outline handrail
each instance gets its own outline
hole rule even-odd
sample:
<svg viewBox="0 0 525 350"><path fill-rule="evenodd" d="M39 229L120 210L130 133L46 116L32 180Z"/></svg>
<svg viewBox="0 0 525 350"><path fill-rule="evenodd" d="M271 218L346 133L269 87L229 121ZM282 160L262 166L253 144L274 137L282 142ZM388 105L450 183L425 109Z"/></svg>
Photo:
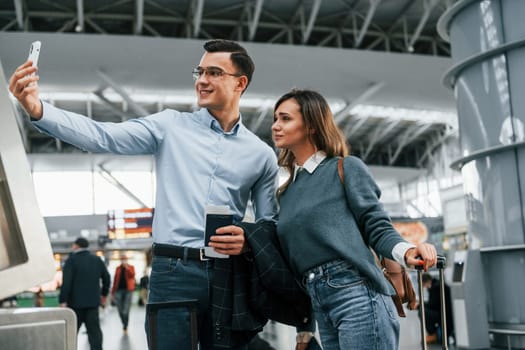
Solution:
<svg viewBox="0 0 525 350"><path fill-rule="evenodd" d="M525 336L525 330L510 329L490 328L489 329L489 333L500 334L502 335L506 335L507 341L507 348L508 350L512 350L511 344L510 340L511 336Z"/></svg>

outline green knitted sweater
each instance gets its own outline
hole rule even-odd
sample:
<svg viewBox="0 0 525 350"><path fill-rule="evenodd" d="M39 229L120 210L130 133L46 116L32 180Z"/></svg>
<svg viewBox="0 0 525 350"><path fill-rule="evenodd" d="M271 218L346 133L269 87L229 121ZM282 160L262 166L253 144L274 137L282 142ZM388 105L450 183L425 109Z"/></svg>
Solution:
<svg viewBox="0 0 525 350"><path fill-rule="evenodd" d="M311 175L305 170L301 171L280 197L280 210L277 231L284 254L295 274L300 278L309 269L332 260L343 259L354 265L376 290L384 294L391 295L395 292L385 279L376 264L373 256L363 238L380 255L391 258L393 248L398 242L406 242L393 227L389 217L379 201L380 191L365 164L358 158L352 156L344 158L345 187L341 183L337 169L337 157L324 159Z"/></svg>

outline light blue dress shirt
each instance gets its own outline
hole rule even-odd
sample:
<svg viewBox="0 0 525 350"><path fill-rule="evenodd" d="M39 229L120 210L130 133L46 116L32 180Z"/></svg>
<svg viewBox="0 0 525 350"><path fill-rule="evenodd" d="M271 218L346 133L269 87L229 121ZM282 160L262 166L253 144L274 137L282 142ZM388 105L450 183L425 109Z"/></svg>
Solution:
<svg viewBox="0 0 525 350"><path fill-rule="evenodd" d="M278 185L278 169L276 155L272 149L244 126L240 119L230 132L224 132L215 118L205 109L190 113L167 110L142 118L132 119L121 123L99 122L78 114L62 110L43 102L43 118L33 123L39 130L89 152L98 153L106 152L127 155L150 154L155 155L157 183L155 211L153 223L153 242L192 247L202 247L205 218L205 206L210 205L228 205L233 212L235 221L242 221L250 197L253 205L256 220L276 220L277 206L275 195Z"/></svg>

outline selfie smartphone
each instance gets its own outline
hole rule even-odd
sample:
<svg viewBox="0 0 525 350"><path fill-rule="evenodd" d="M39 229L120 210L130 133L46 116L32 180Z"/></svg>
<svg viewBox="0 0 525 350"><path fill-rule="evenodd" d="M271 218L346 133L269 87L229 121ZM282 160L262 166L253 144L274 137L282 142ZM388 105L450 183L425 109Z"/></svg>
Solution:
<svg viewBox="0 0 525 350"><path fill-rule="evenodd" d="M213 247L209 247L210 237L216 234L215 231L219 228L224 226L233 225L233 215L230 211L229 206L207 206L205 216L205 223L204 252L205 256L209 257L220 258L229 258L229 255L221 254L216 252Z"/></svg>
<svg viewBox="0 0 525 350"><path fill-rule="evenodd" d="M28 60L32 60L32 66L35 67L38 65L39 54L40 52L41 46L41 42L39 41L34 41L31 45L31 46L29 51Z"/></svg>
<svg viewBox="0 0 525 350"><path fill-rule="evenodd" d="M38 62L41 45L41 41L35 41L31 44L29 52L28 59L28 60L32 60L32 66L35 67L37 66ZM29 75L34 77L35 73L34 73L33 73ZM30 86L34 83L31 83L27 85Z"/></svg>

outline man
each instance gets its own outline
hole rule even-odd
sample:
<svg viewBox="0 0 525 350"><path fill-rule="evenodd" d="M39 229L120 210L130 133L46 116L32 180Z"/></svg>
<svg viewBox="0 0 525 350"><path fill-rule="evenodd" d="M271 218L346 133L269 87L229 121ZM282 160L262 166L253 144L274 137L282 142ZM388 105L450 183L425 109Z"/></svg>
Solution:
<svg viewBox="0 0 525 350"><path fill-rule="evenodd" d="M135 273L134 266L129 264L127 256L123 255L121 257L121 264L116 269L112 288L111 292L112 296L112 301L116 304L123 328L124 333L127 333L128 322L129 320L129 314L131 303L133 293L135 289Z"/></svg>
<svg viewBox="0 0 525 350"><path fill-rule="evenodd" d="M77 331L84 322L85 324L91 350L102 350L102 332L100 327L99 314L99 305L105 305L110 283L110 275L103 261L98 257L88 251L89 242L84 238L81 237L76 239L72 246L73 251L65 263L63 269L63 281L59 296L59 302L62 307L70 307L75 313L77 317Z"/></svg>
<svg viewBox="0 0 525 350"><path fill-rule="evenodd" d="M157 190L153 231L154 238L152 268L150 279L149 302L198 299L198 330L199 342L202 350L213 349L213 342L222 342L222 348L245 349L244 345L224 336L226 329L221 325L213 324L211 293L215 261L203 259L205 209L207 205L229 206L236 222L242 222L249 198L253 203L256 221L275 221L277 209L276 198L278 165L274 151L246 128L242 123L239 107L240 99L251 80L254 69L253 61L244 48L235 42L224 40L212 40L204 44L205 52L193 73L199 111L190 113L167 110L149 116L120 123L101 123L77 114L61 110L39 99L36 70L29 61L16 69L9 82L10 90L34 120L34 125L42 131L91 152L111 152L121 154L153 154L156 159ZM187 311L164 312L157 324L157 331L147 338L155 337L159 348L187 349L190 339ZM209 244L219 253L232 256L240 255L247 250L243 228L231 225L217 229Z"/></svg>
<svg viewBox="0 0 525 350"><path fill-rule="evenodd" d="M440 287L439 281L427 273L423 273L422 278L423 287L428 289L428 300L425 304L425 326L427 333L427 337L426 339L427 343L434 343L438 341L440 337L438 337L438 330L441 330L441 310ZM445 285L445 303L447 334L449 336L453 336L454 327L453 324L452 305L451 300L450 289L449 285Z"/></svg>

